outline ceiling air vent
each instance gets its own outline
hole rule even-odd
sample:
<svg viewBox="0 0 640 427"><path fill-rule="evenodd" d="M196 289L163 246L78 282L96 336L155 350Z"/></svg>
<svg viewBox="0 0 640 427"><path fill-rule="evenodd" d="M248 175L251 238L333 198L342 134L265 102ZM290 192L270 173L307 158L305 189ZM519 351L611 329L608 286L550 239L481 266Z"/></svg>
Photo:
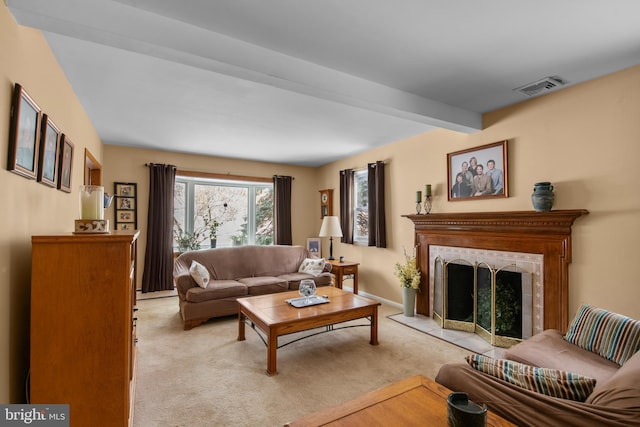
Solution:
<svg viewBox="0 0 640 427"><path fill-rule="evenodd" d="M563 79L557 76L547 77L542 79L525 85L514 89L514 91L521 93L527 96L533 96L538 94L542 92L546 92L554 90L566 84L566 80Z"/></svg>

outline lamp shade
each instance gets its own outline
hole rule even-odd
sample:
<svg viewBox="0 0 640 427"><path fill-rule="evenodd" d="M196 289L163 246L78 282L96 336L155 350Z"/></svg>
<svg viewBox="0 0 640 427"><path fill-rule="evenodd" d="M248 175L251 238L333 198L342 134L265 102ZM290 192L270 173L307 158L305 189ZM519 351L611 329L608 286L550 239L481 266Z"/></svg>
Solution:
<svg viewBox="0 0 640 427"><path fill-rule="evenodd" d="M341 237L343 236L339 220L337 216L325 216L323 219L322 225L319 233L319 237Z"/></svg>

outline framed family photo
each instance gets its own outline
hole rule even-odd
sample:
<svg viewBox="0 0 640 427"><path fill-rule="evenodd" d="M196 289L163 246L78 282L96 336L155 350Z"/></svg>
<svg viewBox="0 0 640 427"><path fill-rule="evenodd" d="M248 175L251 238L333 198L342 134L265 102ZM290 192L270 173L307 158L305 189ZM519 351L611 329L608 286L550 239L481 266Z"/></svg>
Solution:
<svg viewBox="0 0 640 427"><path fill-rule="evenodd" d="M57 187L58 167L58 158L61 135L59 128L53 122L47 114L42 114L42 130L40 142L37 180L42 183L53 188Z"/></svg>
<svg viewBox="0 0 640 427"><path fill-rule="evenodd" d="M36 179L40 135L41 115L41 110L34 100L29 96L22 86L16 82L12 101L9 146L7 169L10 171L30 179Z"/></svg>
<svg viewBox="0 0 640 427"><path fill-rule="evenodd" d="M481 146L447 154L447 163L448 201L495 198L504 198L508 197L507 141L505 140Z"/></svg>

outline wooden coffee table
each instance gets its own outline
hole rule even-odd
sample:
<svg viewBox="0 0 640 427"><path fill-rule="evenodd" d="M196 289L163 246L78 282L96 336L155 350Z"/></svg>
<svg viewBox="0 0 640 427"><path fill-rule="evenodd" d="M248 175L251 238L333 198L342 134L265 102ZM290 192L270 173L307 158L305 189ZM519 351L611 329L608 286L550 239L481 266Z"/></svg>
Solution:
<svg viewBox="0 0 640 427"><path fill-rule="evenodd" d="M378 345L377 329L378 325L377 310L380 303L374 300L367 298L329 286L317 288L317 295L326 295L331 299L329 303L300 308L291 307L285 300L301 296L297 291L285 292L237 299L239 306L238 341L245 340L245 323L247 319L257 328L266 335L267 355L267 375L277 375L276 364L276 353L278 346L278 337L289 334L321 327L326 327L328 331L333 329L333 325L344 322L361 318L370 318L370 345Z"/></svg>
<svg viewBox="0 0 640 427"><path fill-rule="evenodd" d="M359 426L365 427L378 426L447 426L447 397L451 391L445 387L421 375L399 381L388 386L371 392L334 407L322 410L286 424L285 427L338 426L350 427ZM516 426L488 410L487 419L487 426Z"/></svg>

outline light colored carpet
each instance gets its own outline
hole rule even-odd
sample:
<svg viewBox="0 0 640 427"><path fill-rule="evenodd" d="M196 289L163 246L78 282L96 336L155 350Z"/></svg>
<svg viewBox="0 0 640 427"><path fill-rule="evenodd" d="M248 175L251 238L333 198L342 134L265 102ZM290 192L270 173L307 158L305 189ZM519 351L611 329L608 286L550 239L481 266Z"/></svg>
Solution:
<svg viewBox="0 0 640 427"><path fill-rule="evenodd" d="M469 351L405 326L385 317L398 312L397 308L383 305L379 312L379 346L369 345L369 327L361 327L338 330L308 338L279 349L277 356L278 376L266 376L266 348L256 332L247 327L245 341L237 341L237 318L231 317L212 320L189 331L183 331L176 297L143 300L138 302L138 364L134 427L159 426L281 426L287 422L317 410L335 405L404 378L418 374L434 378L440 366L448 361L462 361Z"/></svg>

